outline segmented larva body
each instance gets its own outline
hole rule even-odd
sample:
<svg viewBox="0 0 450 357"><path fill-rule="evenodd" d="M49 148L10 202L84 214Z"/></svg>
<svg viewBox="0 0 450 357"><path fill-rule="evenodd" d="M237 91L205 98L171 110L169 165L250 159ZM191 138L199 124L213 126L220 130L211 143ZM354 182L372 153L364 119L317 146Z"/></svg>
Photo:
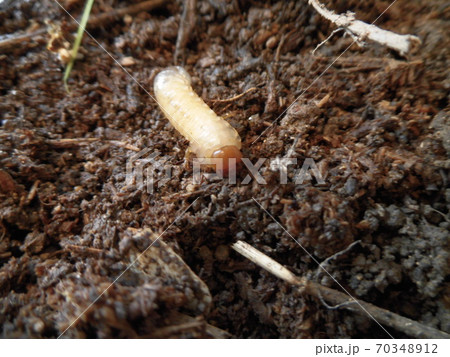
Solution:
<svg viewBox="0 0 450 357"><path fill-rule="evenodd" d="M223 158L223 165L224 171L228 171L228 158L235 158L238 162L242 157L241 150L241 140L239 135L235 129L226 121L222 118L216 115L200 97L196 94L191 86L191 79L188 73L182 68L177 66L168 68L159 73L155 78L154 83L154 90L159 106L174 127L186 138L190 141L190 150L199 158Z"/></svg>

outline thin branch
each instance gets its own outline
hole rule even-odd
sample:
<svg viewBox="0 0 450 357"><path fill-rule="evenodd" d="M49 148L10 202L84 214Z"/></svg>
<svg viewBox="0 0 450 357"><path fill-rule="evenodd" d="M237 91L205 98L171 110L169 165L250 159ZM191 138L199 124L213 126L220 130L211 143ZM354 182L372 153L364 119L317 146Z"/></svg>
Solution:
<svg viewBox="0 0 450 357"><path fill-rule="evenodd" d="M114 10L91 17L87 25L87 29L93 29L121 19L125 15L131 15L152 10L161 6L168 1L163 0L151 0L147 1L144 1L140 3L126 7ZM0 50L11 49L18 45L25 43L29 43L31 39L37 42L47 35L47 29L43 28L29 33L15 33L0 41ZM77 30L78 26L76 23L69 23L67 26L69 31Z"/></svg>
<svg viewBox="0 0 450 357"><path fill-rule="evenodd" d="M137 152L141 151L141 149L131 144L124 142L116 140L104 140L100 138L64 138L60 139L54 139L46 140L45 142L55 147L60 148L69 148L73 147L89 145L91 143L100 141L106 143L127 149L133 151Z"/></svg>
<svg viewBox="0 0 450 357"><path fill-rule="evenodd" d="M225 103L235 101L239 99L247 94L256 90L258 89L255 87L253 87L246 90L246 91L237 95L227 99L221 99L211 100L212 103Z"/></svg>
<svg viewBox="0 0 450 357"><path fill-rule="evenodd" d="M184 7L182 15L180 22L176 44L174 56L174 63L177 64L180 56L183 62L184 61L185 55L185 49L188 43L193 31L195 27L196 19L196 14L197 0L188 0L184 2Z"/></svg>
<svg viewBox="0 0 450 357"><path fill-rule="evenodd" d="M354 18L354 13L348 12L345 14L337 14L333 11L328 10L326 7L317 0L308 0L309 4L313 6L316 11L322 16L333 23L340 28L344 28L355 38L358 43L361 43L368 39L390 48L400 53L400 55L406 55L415 46L421 43L420 39L416 36L410 35L402 35L386 30L381 29L373 24L368 24Z"/></svg>
<svg viewBox="0 0 450 357"><path fill-rule="evenodd" d="M282 266L277 262L248 244L242 241L238 241L232 245L233 249L254 263L281 279L300 288L302 292L331 304L344 309L363 315L366 313L359 307L361 306L375 318L378 322L395 329L410 336L417 338L442 338L449 339L450 335L445 332L436 329L422 324L416 321L406 318L394 313L358 299L354 299L346 294L340 292L313 282L303 277L298 277Z"/></svg>
<svg viewBox="0 0 450 357"><path fill-rule="evenodd" d="M0 50L3 50L7 48L16 48L14 47L23 43L28 43L32 39L39 43L39 40L43 41L42 37L48 33L47 28L42 28L35 31L24 33L14 33L10 35L5 36L0 42Z"/></svg>
<svg viewBox="0 0 450 357"><path fill-rule="evenodd" d="M232 245L233 249L251 261L270 272L270 273L287 282L294 285L303 286L307 285L307 280L303 278L299 278L287 269L271 258L251 246L247 243L242 241L238 241Z"/></svg>

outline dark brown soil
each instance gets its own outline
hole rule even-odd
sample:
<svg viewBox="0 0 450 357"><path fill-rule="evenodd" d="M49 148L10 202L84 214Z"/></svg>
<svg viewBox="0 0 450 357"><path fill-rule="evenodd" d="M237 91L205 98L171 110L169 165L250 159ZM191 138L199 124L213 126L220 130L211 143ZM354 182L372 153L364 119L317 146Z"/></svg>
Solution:
<svg viewBox="0 0 450 357"><path fill-rule="evenodd" d="M192 184L192 164L184 158L188 143L173 129L150 96L102 49L86 35L69 81L70 95L65 91L62 80L64 65L57 56L66 41L73 43L73 21L53 0L0 2L0 33L15 35L52 26L57 37L47 49L49 35L41 34L0 50L0 325L1 337L57 337L68 328L63 337L183 337L306 338L389 337L367 316L328 308L320 301L304 295L231 250L230 243L244 240L297 274L341 290L295 242L251 198L255 198L320 262L360 240L351 249L327 261L326 268L353 296L438 329L450 333L448 265L450 190L448 186L449 150L449 2L400 0L377 21L378 26L400 33L417 34L423 45L406 59L374 43L362 49L355 44L317 79L353 40L340 32L313 55L311 51L335 29L303 1L198 1L196 25L179 61L192 76L195 91L241 133L244 155L254 163L260 158L295 157L300 163L312 157L324 177L325 185L318 185L314 179L296 186L291 178L286 185L280 185L279 174L265 161L260 172L268 184L241 183L248 171L242 171L235 186L221 181ZM151 94L154 75L172 64L182 9L181 2L169 2L158 9L124 17L91 29L92 36ZM172 167L172 178L152 192L126 182L126 162L144 147L161 153ZM354 11L360 20L371 22L391 3L387 1L336 1L325 3L337 12ZM138 1L97 0L90 18ZM84 0L60 1L76 17L81 16ZM120 274L161 234L161 241L151 247L128 271ZM240 99L223 102L214 101L233 97L255 87ZM394 337L407 337L400 331L388 330ZM283 113L307 87L311 86L287 111Z"/></svg>

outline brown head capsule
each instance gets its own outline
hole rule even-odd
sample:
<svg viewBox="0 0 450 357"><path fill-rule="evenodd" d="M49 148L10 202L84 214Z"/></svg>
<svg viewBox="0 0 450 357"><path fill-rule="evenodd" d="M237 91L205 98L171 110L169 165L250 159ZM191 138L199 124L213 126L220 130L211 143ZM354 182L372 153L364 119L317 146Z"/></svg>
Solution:
<svg viewBox="0 0 450 357"><path fill-rule="evenodd" d="M222 170L224 175L228 175L229 173L236 174L229 170L237 170L241 163L242 155L241 151L234 145L225 146L213 152L212 157L216 159L218 158L223 160Z"/></svg>

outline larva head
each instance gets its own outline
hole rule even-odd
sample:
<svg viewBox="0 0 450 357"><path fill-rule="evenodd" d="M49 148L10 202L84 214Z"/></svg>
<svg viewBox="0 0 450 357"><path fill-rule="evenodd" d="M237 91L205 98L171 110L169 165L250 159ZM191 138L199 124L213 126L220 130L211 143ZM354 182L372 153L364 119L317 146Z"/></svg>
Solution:
<svg viewBox="0 0 450 357"><path fill-rule="evenodd" d="M216 159L218 158L223 159L223 174L226 176L232 173L234 174L233 170L237 170L238 166L241 162L242 157L243 157L241 152L238 147L232 145L228 145L230 146L225 146L213 152L212 157ZM230 165L229 159L234 159L232 158L236 159L236 165Z"/></svg>

